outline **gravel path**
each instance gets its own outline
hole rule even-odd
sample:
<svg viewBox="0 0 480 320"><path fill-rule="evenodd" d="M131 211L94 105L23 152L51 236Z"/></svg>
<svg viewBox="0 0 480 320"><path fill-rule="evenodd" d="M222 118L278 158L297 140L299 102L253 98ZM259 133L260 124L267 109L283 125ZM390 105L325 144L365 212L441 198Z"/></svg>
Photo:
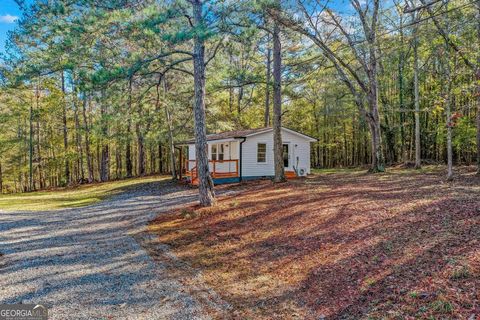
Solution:
<svg viewBox="0 0 480 320"><path fill-rule="evenodd" d="M118 195L109 200L89 207L47 212L0 212L0 254L0 289L0 303L40 303L49 307L50 319L207 319L204 304L191 295L191 288L186 288L183 282L170 275L167 267L152 259L143 248L142 241L151 241L143 231L147 222L159 213L196 199L196 191L166 182L146 184ZM214 301L207 296L205 300Z"/></svg>

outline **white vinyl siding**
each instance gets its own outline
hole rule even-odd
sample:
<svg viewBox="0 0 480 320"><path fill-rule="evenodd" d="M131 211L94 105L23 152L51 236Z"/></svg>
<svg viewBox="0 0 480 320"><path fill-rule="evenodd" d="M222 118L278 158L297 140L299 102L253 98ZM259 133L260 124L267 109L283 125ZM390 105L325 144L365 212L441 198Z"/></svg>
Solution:
<svg viewBox="0 0 480 320"><path fill-rule="evenodd" d="M243 151L242 168L242 177L253 177L274 176L273 150L273 131L262 133L248 137L242 146ZM290 166L284 170L292 171L296 168L305 169L306 173L310 174L310 140L297 134L282 130L282 142L289 145ZM266 163L261 163L257 162L257 147L259 143L266 143Z"/></svg>
<svg viewBox="0 0 480 320"><path fill-rule="evenodd" d="M255 177L274 176L273 153L273 131L269 131L264 133L248 136L242 146L243 159L242 160L242 177ZM294 167L298 169L305 169L306 173L310 174L310 139L301 135L293 133L283 129L282 134L283 143L289 144L289 167L284 170L293 171ZM208 142L209 148L209 158L212 159L212 145L223 143L224 160L239 159L240 140L234 141L223 141L225 142L214 141ZM218 170L235 170L234 163L227 162L216 164ZM258 162L258 144L265 144L265 162ZM195 160L195 144L189 145L189 160ZM193 166L194 162L190 162L190 168Z"/></svg>

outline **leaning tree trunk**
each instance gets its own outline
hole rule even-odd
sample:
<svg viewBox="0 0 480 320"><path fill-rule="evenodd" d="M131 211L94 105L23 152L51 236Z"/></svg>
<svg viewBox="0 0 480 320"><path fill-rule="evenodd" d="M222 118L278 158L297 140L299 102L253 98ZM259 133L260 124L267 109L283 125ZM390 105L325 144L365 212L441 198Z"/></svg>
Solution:
<svg viewBox="0 0 480 320"><path fill-rule="evenodd" d="M215 200L213 181L209 171L209 165L207 149L206 125L205 102L205 49L202 28L204 28L203 13L203 5L202 0L192 0L194 26L196 30L194 38L193 58L194 72L194 115L195 141L197 164L197 170L199 185L199 197L200 205L205 206L210 206L214 204Z"/></svg>
<svg viewBox="0 0 480 320"><path fill-rule="evenodd" d="M281 57L281 51L280 30L278 22L274 21L273 38L273 129L274 151L274 182L282 182L286 180L285 177L283 154L283 148L281 132L281 65L282 64ZM280 6L279 1L277 1L277 5Z"/></svg>

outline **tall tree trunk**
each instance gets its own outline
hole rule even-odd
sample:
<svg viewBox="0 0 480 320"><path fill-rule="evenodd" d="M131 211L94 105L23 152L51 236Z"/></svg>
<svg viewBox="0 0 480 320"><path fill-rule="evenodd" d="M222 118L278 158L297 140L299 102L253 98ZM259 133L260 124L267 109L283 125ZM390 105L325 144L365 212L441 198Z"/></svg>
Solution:
<svg viewBox="0 0 480 320"><path fill-rule="evenodd" d="M241 86L238 88L237 105L237 111L238 123L241 124L241 120L240 117L242 110L242 102L244 93L244 89L243 86Z"/></svg>
<svg viewBox="0 0 480 320"><path fill-rule="evenodd" d="M144 112L141 102L138 105L138 112L139 120L136 124L137 143L138 153L138 172L139 176L144 176L146 172L146 163L147 159L145 143L145 132L148 132L151 124L149 117L147 117L147 123L143 129L140 121L145 118Z"/></svg>
<svg viewBox="0 0 480 320"><path fill-rule="evenodd" d="M445 74L446 78L446 88L445 92L446 96L446 108L445 106L446 114L447 138L447 180L453 180L453 161L452 138L452 128L453 126L451 114L451 104L452 100L451 93L451 78L449 62L449 58L447 56L446 63L447 65ZM445 50L449 50L447 46Z"/></svg>
<svg viewBox="0 0 480 320"><path fill-rule="evenodd" d="M161 175L164 171L163 166L163 157L162 146L159 142L158 149L158 156L159 168L159 172Z"/></svg>
<svg viewBox="0 0 480 320"><path fill-rule="evenodd" d="M264 123L265 128L266 126L267 128L270 124L270 92L271 72L271 50L270 46L267 50L267 60L266 77L266 81L265 102Z"/></svg>
<svg viewBox="0 0 480 320"><path fill-rule="evenodd" d="M35 130L37 135L36 148L37 158L38 166L37 164L38 177L40 189L43 189L45 186L43 171L43 161L41 151L41 142L40 121L40 91L39 84L37 85L36 110L37 114L36 121L36 130Z"/></svg>
<svg viewBox="0 0 480 320"><path fill-rule="evenodd" d="M85 134L85 148L87 165L88 175L88 183L92 183L94 179L94 175L91 151L90 150L90 128L88 124L87 116L87 112L86 108L87 104L87 97L85 94L83 101L83 106L82 111L83 119Z"/></svg>
<svg viewBox="0 0 480 320"><path fill-rule="evenodd" d="M138 170L138 175L141 176L145 175L145 155L144 136L139 123L137 123L136 126L137 144L138 152L137 156L138 156L137 162Z"/></svg>
<svg viewBox="0 0 480 320"><path fill-rule="evenodd" d="M80 127L78 97L79 91L74 79L74 83L73 94L74 92L73 101L74 117L76 142L78 154L78 165L80 173L80 178L82 184L85 179L83 155L83 147L81 131Z"/></svg>
<svg viewBox="0 0 480 320"><path fill-rule="evenodd" d="M0 194L4 193L3 192L3 179L2 164L0 160Z"/></svg>
<svg viewBox="0 0 480 320"><path fill-rule="evenodd" d="M402 150L401 149L402 157L402 162L406 163L408 160L407 153L405 128L406 124L405 104L404 83L404 75L405 55L403 45L404 41L403 22L403 16L400 16L400 42L401 44L399 52L398 75L399 95L400 117L401 146Z"/></svg>
<svg viewBox="0 0 480 320"><path fill-rule="evenodd" d="M381 172L385 171L385 162L383 154L381 135L381 130L378 103L378 90L377 71L376 50L373 48L373 57L370 58L371 71L369 75L370 81L370 90L368 98L370 112L367 113L367 121L369 125L371 135L372 157L371 172Z"/></svg>
<svg viewBox="0 0 480 320"><path fill-rule="evenodd" d="M477 174L480 175L480 50L477 49L477 59L476 82L476 102L477 106L476 123L476 127L477 133L476 131L477 153ZM477 38L478 46L480 46L480 2L477 2Z"/></svg>
<svg viewBox="0 0 480 320"><path fill-rule="evenodd" d="M78 157L78 164L80 172L80 178L82 182L82 184L85 179L83 161L83 156L84 158L83 152L83 148L82 137L80 131L80 125L78 113L78 109L79 108L75 107L74 114L75 120L74 118L75 123L76 135L76 141L79 159Z"/></svg>
<svg viewBox="0 0 480 320"><path fill-rule="evenodd" d="M421 168L421 143L420 120L420 112L419 81L418 77L419 73L418 50L418 27L415 27L414 32L413 46L414 72L414 94L415 116L415 169Z"/></svg>
<svg viewBox="0 0 480 320"><path fill-rule="evenodd" d="M214 204L215 200L213 181L209 171L209 165L207 149L208 147L206 133L205 95L205 49L202 28L205 27L203 16L203 5L202 0L192 0L194 27L196 31L194 38L193 58L194 72L194 116L195 138L197 165L197 169L199 184L199 197L200 205L205 206L210 206Z"/></svg>
<svg viewBox="0 0 480 320"><path fill-rule="evenodd" d="M450 90L448 90L447 95L446 108L447 130L447 180L452 180L453 178L453 160L452 139L452 128L451 107L451 103Z"/></svg>
<svg viewBox="0 0 480 320"><path fill-rule="evenodd" d="M101 125L102 139L101 143L102 143L101 157L100 172L100 181L104 182L109 180L109 175L110 167L109 154L108 131L108 126L106 116L107 118L107 109L106 102L102 100L101 105ZM103 99L103 94L102 97Z"/></svg>
<svg viewBox="0 0 480 320"><path fill-rule="evenodd" d="M450 34L450 27L447 22L447 24L445 31L446 35L445 46L444 45L445 51L444 55L445 76L446 80L445 82L446 86L445 90L446 100L446 104L445 108L446 114L447 140L447 180L453 180L453 161L452 138L452 131L453 125L451 113L452 99L451 91L452 87L452 77L450 63L450 45L448 41ZM445 10L449 10L448 9L449 0L447 0ZM448 19L448 14L446 14L444 18Z"/></svg>
<svg viewBox="0 0 480 320"><path fill-rule="evenodd" d="M104 182L109 180L109 163L110 165L109 156L109 146L107 141L107 143L103 142L102 148L101 159L101 175L100 179L103 183Z"/></svg>
<svg viewBox="0 0 480 320"><path fill-rule="evenodd" d="M167 123L168 130L169 146L170 152L171 170L172 180L176 180L177 178L176 165L175 167L176 162L175 149L174 141L173 126L171 115L167 101L167 98L168 86L166 77L164 77L164 82L163 80L164 88L164 96L165 112ZM181 171L182 164L180 164L180 169Z"/></svg>
<svg viewBox="0 0 480 320"><path fill-rule="evenodd" d="M118 144L116 145L115 151L116 165L115 176L117 180L121 178L122 168L122 162L120 150L121 150Z"/></svg>
<svg viewBox="0 0 480 320"><path fill-rule="evenodd" d="M70 170L70 168L68 156L68 138L67 115L67 106L66 95L65 80L64 71L62 71L61 74L61 81L63 100L62 107L62 111L63 133L63 138L65 157L65 175L66 183L67 185L71 183Z"/></svg>
<svg viewBox="0 0 480 320"><path fill-rule="evenodd" d="M131 121L129 117L127 127L127 134L126 153L125 155L126 159L126 177L129 178L133 176L133 168L131 150L132 149L131 144L131 137L130 139L131 133Z"/></svg>
<svg viewBox="0 0 480 320"><path fill-rule="evenodd" d="M34 129L33 122L34 118L33 105L33 100L30 105L29 120L29 172L28 187L28 191L34 191L33 170L33 161L34 143L33 145ZM38 90L38 83L35 92L35 100L37 100L39 95Z"/></svg>
<svg viewBox="0 0 480 320"><path fill-rule="evenodd" d="M42 149L41 144L42 138L41 140L40 121L39 116L37 116L36 125L37 140L36 145L36 153L38 165L37 164L38 180L40 189L44 189L45 187L44 177L43 166ZM37 107L37 112L39 111L38 108L38 104Z"/></svg>
<svg viewBox="0 0 480 320"><path fill-rule="evenodd" d="M403 61L404 57L402 52L400 55L400 60L398 69L399 93L400 118L400 125L401 147L401 152L402 162L406 163L408 159L407 155L406 138L405 130L406 122L405 108L404 97L404 89L403 68L404 70Z"/></svg>
<svg viewBox="0 0 480 320"><path fill-rule="evenodd" d="M385 171L385 162L383 152L381 136L381 130L378 103L378 50L376 32L377 17L372 19L373 23L369 30L366 30L368 42L369 42L369 63L370 67L369 74L370 90L368 94L370 113L367 117L370 124L372 144L372 163L371 172L381 172ZM377 8L373 10L377 13L379 5L379 1L376 0L374 5Z"/></svg>
<svg viewBox="0 0 480 320"><path fill-rule="evenodd" d="M128 178L132 177L133 169L132 161L131 148L131 121L132 99L132 79L130 76L129 82L129 86L128 90L129 94L128 99L128 108L127 113L128 117L127 124L127 133L126 154L126 174L127 178Z"/></svg>
<svg viewBox="0 0 480 320"><path fill-rule="evenodd" d="M281 105L282 101L281 92L281 65L282 67L281 52L280 27L278 22L274 20L273 35L272 34L273 42L273 125L274 159L274 182L285 182L285 174L283 156L283 145L281 131L281 122L282 112ZM280 1L276 0L276 6L280 7Z"/></svg>

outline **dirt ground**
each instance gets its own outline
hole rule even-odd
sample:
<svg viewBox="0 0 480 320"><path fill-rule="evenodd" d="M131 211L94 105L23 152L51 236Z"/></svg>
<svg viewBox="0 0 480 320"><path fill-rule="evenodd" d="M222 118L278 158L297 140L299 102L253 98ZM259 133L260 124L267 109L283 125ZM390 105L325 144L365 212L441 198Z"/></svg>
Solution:
<svg viewBox="0 0 480 320"><path fill-rule="evenodd" d="M438 167L423 171L391 170L385 174L369 174L358 171L348 171L318 174L306 179L275 185L268 181L254 182L239 186L222 187L242 191L233 195L220 197L217 207L205 209L190 206L159 216L148 227L192 272L199 272L208 285L232 306L228 313L232 318L249 319L480 319L480 178L474 175L474 168L461 168L453 182L445 182L443 170Z"/></svg>

